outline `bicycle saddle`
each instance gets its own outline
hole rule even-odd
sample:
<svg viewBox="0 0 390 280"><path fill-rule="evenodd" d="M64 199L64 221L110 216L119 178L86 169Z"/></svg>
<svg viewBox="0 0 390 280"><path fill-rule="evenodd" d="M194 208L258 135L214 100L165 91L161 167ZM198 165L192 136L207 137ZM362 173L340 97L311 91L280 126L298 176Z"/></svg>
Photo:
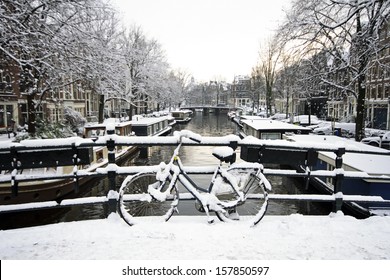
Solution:
<svg viewBox="0 0 390 280"><path fill-rule="evenodd" d="M236 158L236 155L234 151L231 147L217 147L213 149L212 155L216 157L218 159L223 162L230 163L234 163Z"/></svg>

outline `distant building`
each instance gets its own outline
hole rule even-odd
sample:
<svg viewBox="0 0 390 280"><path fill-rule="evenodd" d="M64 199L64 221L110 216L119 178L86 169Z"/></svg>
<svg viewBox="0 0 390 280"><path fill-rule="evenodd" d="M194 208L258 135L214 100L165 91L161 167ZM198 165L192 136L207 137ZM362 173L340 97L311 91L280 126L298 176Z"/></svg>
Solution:
<svg viewBox="0 0 390 280"><path fill-rule="evenodd" d="M97 116L98 104L97 95L92 93L88 86L80 82L76 83L71 83L59 89L47 92L45 98L39 102L35 109L35 117L54 122L61 122L64 118L64 108L68 107L80 113L83 117L92 116ZM6 132L8 127L12 124L13 119L17 126L24 126L28 120L28 107L27 96L20 81L20 68L0 54L0 133Z"/></svg>
<svg viewBox="0 0 390 280"><path fill-rule="evenodd" d="M390 21L381 28L379 36L379 50L373 59L369 62L368 69L365 76L366 102L366 122L368 127L379 129L390 129ZM328 117L336 120L349 119L356 115L356 98L352 95L341 91L341 89L331 89L328 104ZM348 74L340 70L333 79L335 79L337 84L348 83L349 79ZM354 60L353 50L352 50L350 59Z"/></svg>
<svg viewBox="0 0 390 280"><path fill-rule="evenodd" d="M379 129L390 129L390 21L381 30L379 36L380 40L379 45L385 47L379 51L375 60L371 61L368 72L366 75L366 105L367 109L366 114L366 119L371 127Z"/></svg>
<svg viewBox="0 0 390 280"><path fill-rule="evenodd" d="M14 120L18 125L22 120L22 116L20 113L20 105L23 105L19 101L20 97L20 90L17 82L19 75L18 67L7 61L4 57L0 55L0 132L7 132L7 127L11 126L11 120Z"/></svg>
<svg viewBox="0 0 390 280"><path fill-rule="evenodd" d="M247 76L243 76L239 75L241 76L235 76L234 80L231 86L231 95L229 99L229 103L231 106L238 107L251 107L253 102L253 95L251 89L251 78Z"/></svg>

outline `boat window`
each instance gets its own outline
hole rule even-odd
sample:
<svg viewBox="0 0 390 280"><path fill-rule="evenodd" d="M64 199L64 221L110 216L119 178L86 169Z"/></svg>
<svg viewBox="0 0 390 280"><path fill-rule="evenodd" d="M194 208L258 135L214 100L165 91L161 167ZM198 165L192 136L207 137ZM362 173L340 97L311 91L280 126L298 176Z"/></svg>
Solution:
<svg viewBox="0 0 390 280"><path fill-rule="evenodd" d="M261 133L261 139L275 140L280 139L281 139L281 133L275 132L263 132L265 133Z"/></svg>
<svg viewBox="0 0 390 280"><path fill-rule="evenodd" d="M88 130L86 134L87 137L99 136L103 136L105 131L101 129L96 129L92 130Z"/></svg>
<svg viewBox="0 0 390 280"><path fill-rule="evenodd" d="M96 151L96 161L99 162L103 161L104 159L103 150L98 150L100 151Z"/></svg>

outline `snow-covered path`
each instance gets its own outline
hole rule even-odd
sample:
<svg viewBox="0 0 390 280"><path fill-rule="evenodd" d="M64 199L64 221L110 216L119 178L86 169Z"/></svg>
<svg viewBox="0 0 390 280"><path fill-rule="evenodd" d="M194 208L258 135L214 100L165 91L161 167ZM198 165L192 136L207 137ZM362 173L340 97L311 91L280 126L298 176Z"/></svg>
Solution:
<svg viewBox="0 0 390 280"><path fill-rule="evenodd" d="M244 223L222 223L218 221L211 225L207 224L204 216L188 217L175 216L168 223L147 223L129 227L114 213L107 219L64 223L28 228L0 231L0 256L1 260L12 259L75 260L79 259L86 260L106 259L160 260L172 259L181 260L202 259L225 260L245 259L268 260L375 260L390 259L390 217L373 217L363 220L359 220L339 213L326 216L304 216L295 214L290 216L266 216L256 228L250 228Z"/></svg>

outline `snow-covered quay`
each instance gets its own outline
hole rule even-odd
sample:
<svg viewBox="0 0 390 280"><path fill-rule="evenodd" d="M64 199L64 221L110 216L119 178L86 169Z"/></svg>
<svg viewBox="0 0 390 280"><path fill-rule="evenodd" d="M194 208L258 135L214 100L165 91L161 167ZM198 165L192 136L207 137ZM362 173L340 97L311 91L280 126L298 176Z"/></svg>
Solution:
<svg viewBox="0 0 390 280"><path fill-rule="evenodd" d="M126 276L132 279L188 279L215 279L218 275L226 279L311 279L315 278L326 279L345 277L349 279L375 279L387 273L390 262L390 217L372 217L362 220L339 213L326 216L304 216L296 214L288 216L267 216L255 227L251 228L245 223L221 223L207 224L205 216L176 216L166 223L158 223L150 221L130 227L116 214L112 214L106 219L63 223L27 228L0 231L0 257L2 261L2 279L37 279L41 280L56 279L122 279ZM176 269L206 274L196 276L187 274L162 276L158 274L151 275L139 274L146 271L159 272L166 267L171 274ZM268 275L234 275L241 267L242 271L258 271L263 268L269 270ZM135 275L125 274L129 269L137 271ZM229 271L234 274L227 275Z"/></svg>
<svg viewBox="0 0 390 280"><path fill-rule="evenodd" d="M205 216L174 216L169 222L163 223L148 222L130 227L116 214L112 214L108 219L83 221L63 223L27 228L0 231L0 259L5 260L31 259L54 260L164 260L168 259L185 260L199 259L230 260L254 259L261 260L390 260L390 217L372 217L362 220L339 213L326 216L304 216L296 214L288 216L267 216L253 229L245 223L224 223L217 221L213 224L208 224Z"/></svg>

